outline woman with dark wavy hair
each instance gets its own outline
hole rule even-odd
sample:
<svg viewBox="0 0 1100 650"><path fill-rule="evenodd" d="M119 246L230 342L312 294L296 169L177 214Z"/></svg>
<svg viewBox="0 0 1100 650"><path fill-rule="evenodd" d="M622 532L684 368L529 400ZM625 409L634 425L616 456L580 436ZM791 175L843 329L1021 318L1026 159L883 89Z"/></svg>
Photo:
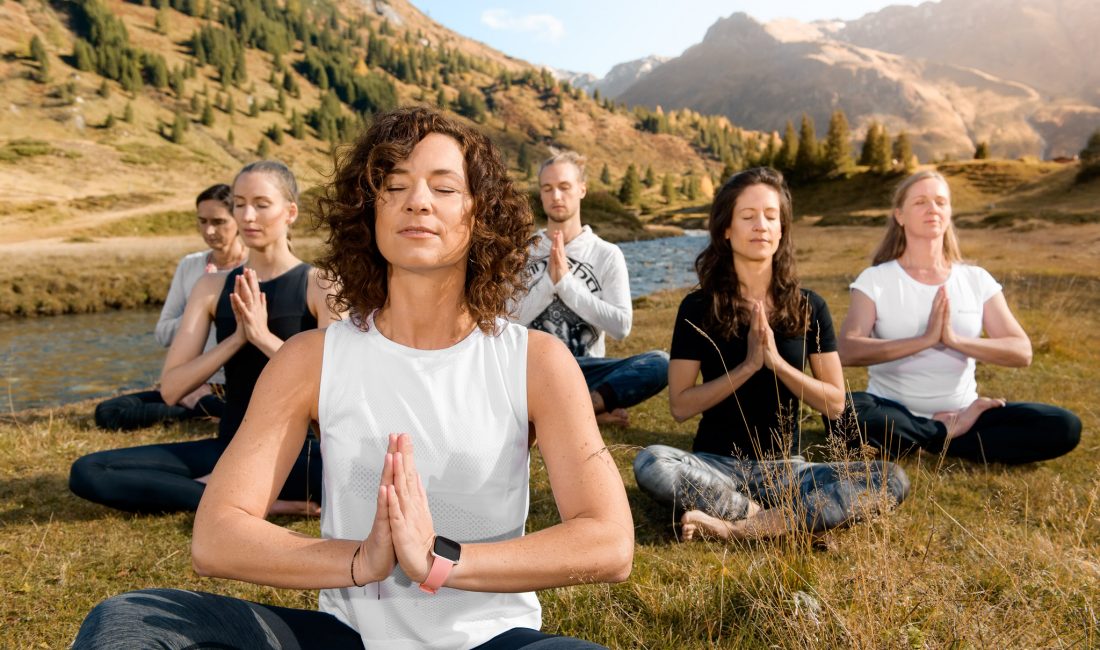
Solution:
<svg viewBox="0 0 1100 650"><path fill-rule="evenodd" d="M838 418L844 409L843 378L829 311L821 296L800 287L795 268L795 249L791 234L792 211L789 191L781 174L770 168L755 168L734 175L716 194L709 219L710 243L696 260L700 288L683 298L674 328L669 365L669 400L673 417L679 422L702 413L691 453L661 444L645 448L635 458L634 469L639 487L679 514L685 541L703 535L726 539L772 537L798 530L818 533L847 523L885 503L899 503L908 493L908 479L900 468L889 463L808 463L800 456L799 413L802 402L821 413L827 421Z"/></svg>
<svg viewBox="0 0 1100 650"><path fill-rule="evenodd" d="M634 528L620 475L600 437L582 375L568 350L553 337L506 322L507 303L522 282L532 218L525 197L514 188L496 150L483 135L431 109L408 108L381 115L340 160L322 207L322 220L330 229L329 248L318 265L339 282L334 302L349 309L351 318L289 340L262 375L244 423L215 470L195 520L192 558L197 573L295 589L321 589L318 612L291 610L214 595L174 590L137 591L103 602L87 618L74 647L116 644L129 633L145 646L154 639L167 647L246 646L336 648L389 647L416 648L585 648L594 644L540 633L541 610L533 590L585 582L621 581L631 572ZM318 421L325 464L320 539L302 535L264 520L265 509L278 492L310 421ZM536 432L562 523L525 536L529 474L529 435Z"/></svg>

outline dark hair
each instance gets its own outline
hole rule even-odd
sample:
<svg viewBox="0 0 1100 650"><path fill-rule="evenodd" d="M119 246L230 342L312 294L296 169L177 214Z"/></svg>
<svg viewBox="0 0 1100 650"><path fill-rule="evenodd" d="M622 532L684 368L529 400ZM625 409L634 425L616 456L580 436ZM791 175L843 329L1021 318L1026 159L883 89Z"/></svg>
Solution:
<svg viewBox="0 0 1100 650"><path fill-rule="evenodd" d="M769 167L758 167L741 172L731 177L718 191L713 202L708 223L710 238L709 244L698 256L695 263L701 289L711 303L705 323L708 328L726 338L736 338L742 326L748 323L751 313L750 305L741 295L740 285L733 263L733 250L725 234L731 224L737 199L744 190L753 185L766 185L779 193L781 238L772 262L773 268L769 293L774 311L769 317L769 323L775 330L790 336L804 331L808 319L795 268L795 249L791 235L792 217L792 204L789 190L781 173Z"/></svg>
<svg viewBox="0 0 1100 650"><path fill-rule="evenodd" d="M377 116L368 131L336 156L334 174L318 204L317 221L328 228L327 248L315 264L336 289L330 300L335 311L348 310L355 324L366 328L366 316L385 305L388 295L388 262L380 252L375 235L375 205L385 178L399 162L408 158L417 143L433 132L454 138L462 151L471 198L472 230L465 279L465 305L483 332L493 333L496 319L506 314L509 301L525 291L527 250L532 240L533 219L527 199L514 186L496 148L483 134L435 110L423 107L404 107Z"/></svg>
<svg viewBox="0 0 1100 650"><path fill-rule="evenodd" d="M195 203L196 207L201 203L205 201L212 200L222 203L227 209L232 210L232 190L230 186L226 184L215 184L202 191L197 197Z"/></svg>

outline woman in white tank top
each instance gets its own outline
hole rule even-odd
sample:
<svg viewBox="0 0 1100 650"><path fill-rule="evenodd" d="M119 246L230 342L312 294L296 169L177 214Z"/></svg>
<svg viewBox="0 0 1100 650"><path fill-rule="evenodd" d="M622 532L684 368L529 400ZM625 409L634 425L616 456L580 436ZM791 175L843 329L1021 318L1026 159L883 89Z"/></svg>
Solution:
<svg viewBox="0 0 1100 650"><path fill-rule="evenodd" d="M213 473L196 516L192 553L197 573L295 589L321 589L320 612L289 610L215 595L173 590L133 592L101 602L86 619L74 647L155 640L167 647L263 644L267 647L504 648L598 647L588 642L540 633L541 613L534 590L586 582L617 582L630 575L634 526L620 475L600 436L580 370L567 349L552 336L511 325L502 318L515 289L522 286L531 219L525 197L513 187L495 149L484 136L430 109L409 107L382 116L339 162L321 211L330 232L329 249L317 265L340 283L335 306L353 317L332 327L295 336L272 358L259 381L244 421ZM285 478L311 420L318 422L324 462L321 539L303 536L264 519ZM528 503L528 450L535 432L563 523L524 535Z"/></svg>

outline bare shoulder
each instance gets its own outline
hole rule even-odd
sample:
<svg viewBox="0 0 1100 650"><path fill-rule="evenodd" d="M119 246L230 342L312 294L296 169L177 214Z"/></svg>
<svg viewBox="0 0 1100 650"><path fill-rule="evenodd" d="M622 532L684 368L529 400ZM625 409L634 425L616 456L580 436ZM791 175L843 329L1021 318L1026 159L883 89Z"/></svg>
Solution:
<svg viewBox="0 0 1100 650"><path fill-rule="evenodd" d="M528 330L528 360L529 370L547 372L571 362L575 365L575 359L563 343L553 335L537 330Z"/></svg>

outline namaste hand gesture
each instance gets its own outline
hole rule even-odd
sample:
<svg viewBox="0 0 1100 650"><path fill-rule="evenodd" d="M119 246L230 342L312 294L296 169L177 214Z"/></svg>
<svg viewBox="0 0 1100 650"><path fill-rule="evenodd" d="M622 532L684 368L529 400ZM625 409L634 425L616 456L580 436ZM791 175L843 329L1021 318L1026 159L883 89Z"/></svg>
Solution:
<svg viewBox="0 0 1100 650"><path fill-rule="evenodd" d="M941 342L945 347L954 348L958 345L958 338L950 323L950 300L947 295L945 286L940 286L934 298L924 338L930 347Z"/></svg>
<svg viewBox="0 0 1100 650"><path fill-rule="evenodd" d="M246 267L241 274L236 277L233 291L230 295L230 302L238 325L237 332L249 342L258 347L273 335L268 328L267 322L268 318L266 295L260 289L259 284L255 271Z"/></svg>
<svg viewBox="0 0 1100 650"><path fill-rule="evenodd" d="M747 358L744 362L750 370L759 370L762 366L774 370L777 364L783 363L775 344L774 333L767 319L765 304L761 301L754 301L749 321Z"/></svg>
<svg viewBox="0 0 1100 650"><path fill-rule="evenodd" d="M415 466L412 441L408 434L390 434L377 501L377 509L371 532L361 544L354 571L357 580L361 575L369 581L379 581L389 576L396 564L400 565L405 574L415 582L424 582L430 570L432 561L430 551L435 535L432 519L423 485Z"/></svg>
<svg viewBox="0 0 1100 650"><path fill-rule="evenodd" d="M551 234L551 250L549 258L549 273L552 281L555 285L570 271L569 262L565 252L564 234L560 231L556 231Z"/></svg>

